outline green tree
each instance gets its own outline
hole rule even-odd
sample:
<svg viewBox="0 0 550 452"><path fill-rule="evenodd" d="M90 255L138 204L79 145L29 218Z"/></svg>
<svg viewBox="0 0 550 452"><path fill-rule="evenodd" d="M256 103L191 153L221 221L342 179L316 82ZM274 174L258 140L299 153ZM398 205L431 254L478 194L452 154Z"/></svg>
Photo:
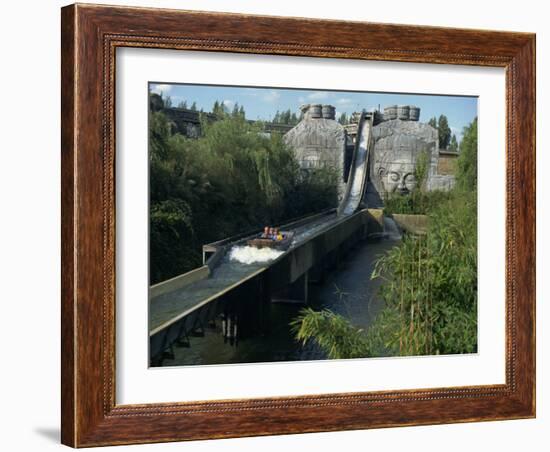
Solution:
<svg viewBox="0 0 550 452"><path fill-rule="evenodd" d="M349 119L346 113L344 112L339 116L338 121L340 124L345 125L349 123Z"/></svg>
<svg viewBox="0 0 550 452"><path fill-rule="evenodd" d="M446 149L449 145L451 138L451 130L449 126L447 117L443 114L439 116L437 127L438 131L439 143L439 149Z"/></svg>
<svg viewBox="0 0 550 452"><path fill-rule="evenodd" d="M214 104L212 109L212 113L218 117L220 119L225 117L226 115L226 109L223 103L216 100Z"/></svg>
<svg viewBox="0 0 550 452"><path fill-rule="evenodd" d="M273 123L284 124L294 125L298 123L299 119L297 115L289 109L288 110L280 112L281 111L277 110L272 120Z"/></svg>
<svg viewBox="0 0 550 452"><path fill-rule="evenodd" d="M164 100L164 108L171 108L172 106L172 101L170 96L167 96Z"/></svg>
<svg viewBox="0 0 550 452"><path fill-rule="evenodd" d="M425 236L404 236L401 244L391 249L378 260L371 278L383 280L379 290L384 306L368 329L364 331L353 326L347 318L331 312L306 310L292 323L296 339L303 342L309 340L316 342L329 358L338 358L473 353L477 352L477 236L476 203L474 193L458 190L431 211L428 232Z"/></svg>
<svg viewBox="0 0 550 452"><path fill-rule="evenodd" d="M405 236L401 245L391 250L377 262L372 278L382 278L383 283L379 291L386 305L369 333L375 338L384 339L386 353L404 355L429 354L469 353L477 351L477 216L475 192L456 190L450 197L432 210L429 215L429 225L427 235L418 237Z"/></svg>
<svg viewBox="0 0 550 452"><path fill-rule="evenodd" d="M436 129L437 129L437 119L435 116L431 118L430 119L428 122L429 125Z"/></svg>
<svg viewBox="0 0 550 452"><path fill-rule="evenodd" d="M456 152L458 151L458 144L457 139L455 134L453 134L449 145L449 150Z"/></svg>
<svg viewBox="0 0 550 452"><path fill-rule="evenodd" d="M238 103L235 103L232 110L232 116L236 118L240 117L239 116L239 107Z"/></svg>
<svg viewBox="0 0 550 452"><path fill-rule="evenodd" d="M196 102L193 102L190 108L193 111L197 111L197 107Z"/></svg>
<svg viewBox="0 0 550 452"><path fill-rule="evenodd" d="M477 165L478 131L478 121L476 117L474 121L463 129L463 137L460 146L460 153L458 159L457 184L463 190L477 190Z"/></svg>
<svg viewBox="0 0 550 452"><path fill-rule="evenodd" d="M427 235L413 236L405 234L401 244L391 249L378 260L371 278L383 280L378 292L385 305L371 326L365 332L355 328L344 317L328 312L303 311L293 324L296 337L299 341L313 340L324 350L328 357L345 357L472 353L477 352L477 127L477 117L464 131L461 143L456 187L449 193L419 191L421 198L409 197L408 202L413 202L412 210L416 210L419 203L425 203L423 207L429 218ZM417 179L421 179L424 164L419 163L415 172Z"/></svg>
<svg viewBox="0 0 550 452"><path fill-rule="evenodd" d="M151 112L156 112L162 110L164 107L164 101L161 95L151 92L149 96L149 107Z"/></svg>
<svg viewBox="0 0 550 452"><path fill-rule="evenodd" d="M184 101L180 101L177 106L177 107L183 109L187 109L188 107L187 108L187 103L184 99Z"/></svg>
<svg viewBox="0 0 550 452"><path fill-rule="evenodd" d="M341 359L367 357L371 355L369 344L362 330L350 324L346 319L339 315L335 314L329 310L315 311L310 308L306 308L301 311L299 315L295 320L291 322L291 328L295 335L296 339L305 345L309 341L314 341L321 349L325 351L329 359Z"/></svg>
<svg viewBox="0 0 550 452"><path fill-rule="evenodd" d="M218 121L210 122L204 117L201 122L202 136L194 139L175 133L166 115L160 111L150 113L150 243L151 263L150 270L151 284L191 270L202 263L202 245L269 224L279 224L287 219L335 206L337 196L336 179L329 169L322 169L302 179L292 150L287 147L279 133L269 137L262 133L263 124L246 122L239 106L238 116L226 115ZM221 108L218 101L217 110Z"/></svg>
<svg viewBox="0 0 550 452"><path fill-rule="evenodd" d="M285 124L290 124L291 112L289 108L287 111L283 112L282 116L282 120L281 122Z"/></svg>

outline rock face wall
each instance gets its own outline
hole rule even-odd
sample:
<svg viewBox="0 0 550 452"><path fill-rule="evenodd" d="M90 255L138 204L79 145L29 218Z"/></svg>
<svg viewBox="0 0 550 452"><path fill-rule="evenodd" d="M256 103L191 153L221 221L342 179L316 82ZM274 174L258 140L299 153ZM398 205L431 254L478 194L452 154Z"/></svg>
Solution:
<svg viewBox="0 0 550 452"><path fill-rule="evenodd" d="M449 190L454 184L454 175L438 175L438 163L439 155L437 130L426 123L396 119L392 119L383 122L373 127L373 133L374 147L371 155L370 178L370 183L367 189L367 202L369 206L381 206L385 197L395 194L406 194L417 188L417 182L414 175L417 159L422 153L426 153L428 160L426 187L429 190Z"/></svg>
<svg viewBox="0 0 550 452"><path fill-rule="evenodd" d="M343 177L339 193L343 193L344 184L343 179L346 138L345 129L334 118L334 108L329 106L311 105L302 106L303 119L292 129L284 135L284 142L293 149L302 170L310 170L323 167L334 168Z"/></svg>

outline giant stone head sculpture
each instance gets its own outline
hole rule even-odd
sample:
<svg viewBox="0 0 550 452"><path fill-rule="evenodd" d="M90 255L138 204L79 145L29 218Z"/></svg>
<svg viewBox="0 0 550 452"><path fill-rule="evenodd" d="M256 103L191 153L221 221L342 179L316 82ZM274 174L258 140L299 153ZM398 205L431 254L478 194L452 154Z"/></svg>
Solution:
<svg viewBox="0 0 550 452"><path fill-rule="evenodd" d="M396 194L407 194L411 192L416 188L415 167L414 162L411 162L409 159L397 158L395 160L387 162L379 167L378 172L379 183L384 192L389 195Z"/></svg>
<svg viewBox="0 0 550 452"><path fill-rule="evenodd" d="M419 157L425 153L429 158L435 151L437 144L437 131L430 126L419 122L403 121L397 119L383 122L373 128L374 148L371 172L371 179L381 199L397 194L407 194L415 190L418 184L415 174L416 165Z"/></svg>

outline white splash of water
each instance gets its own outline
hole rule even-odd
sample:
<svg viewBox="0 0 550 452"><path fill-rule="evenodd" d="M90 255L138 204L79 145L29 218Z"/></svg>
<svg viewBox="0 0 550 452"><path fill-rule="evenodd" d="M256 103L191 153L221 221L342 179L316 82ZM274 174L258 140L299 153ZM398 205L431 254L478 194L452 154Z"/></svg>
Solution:
<svg viewBox="0 0 550 452"><path fill-rule="evenodd" d="M239 262L244 264L261 263L268 262L275 259L285 252L266 247L264 248L258 248L250 246L236 246L231 249L229 256L230 260Z"/></svg>

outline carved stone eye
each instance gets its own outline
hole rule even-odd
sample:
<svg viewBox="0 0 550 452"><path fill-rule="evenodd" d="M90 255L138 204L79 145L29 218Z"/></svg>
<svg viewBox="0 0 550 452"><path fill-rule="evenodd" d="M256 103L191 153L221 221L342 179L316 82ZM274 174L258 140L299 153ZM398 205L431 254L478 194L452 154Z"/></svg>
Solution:
<svg viewBox="0 0 550 452"><path fill-rule="evenodd" d="M398 173L394 172L393 172L391 173L390 174L390 179L394 182L400 181L399 180L400 178Z"/></svg>

